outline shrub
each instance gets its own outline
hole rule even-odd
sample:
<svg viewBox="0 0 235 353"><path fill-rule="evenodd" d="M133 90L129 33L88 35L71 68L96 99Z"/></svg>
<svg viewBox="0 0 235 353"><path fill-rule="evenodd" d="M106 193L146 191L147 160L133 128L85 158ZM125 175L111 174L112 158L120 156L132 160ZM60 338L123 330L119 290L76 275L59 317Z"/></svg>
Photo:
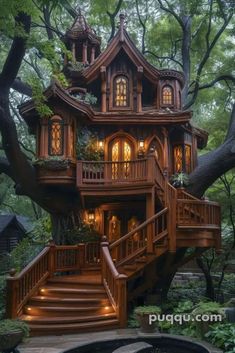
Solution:
<svg viewBox="0 0 235 353"><path fill-rule="evenodd" d="M221 324L222 323L211 326L209 331L206 335L207 340L218 348L223 349L224 353L235 353L235 324L229 323L225 323Z"/></svg>
<svg viewBox="0 0 235 353"><path fill-rule="evenodd" d="M21 330L23 333L23 338L25 338L29 336L29 326L24 322L20 320L12 320L8 319L6 320L2 320L0 323L0 335L8 334L11 331Z"/></svg>

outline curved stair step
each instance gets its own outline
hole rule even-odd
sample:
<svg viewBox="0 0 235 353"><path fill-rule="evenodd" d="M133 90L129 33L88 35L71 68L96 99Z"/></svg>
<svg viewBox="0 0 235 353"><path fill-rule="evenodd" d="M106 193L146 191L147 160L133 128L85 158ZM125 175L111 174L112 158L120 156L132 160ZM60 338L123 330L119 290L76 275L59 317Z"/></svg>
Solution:
<svg viewBox="0 0 235 353"><path fill-rule="evenodd" d="M67 298L74 297L78 298L82 297L83 299L84 295L87 298L106 298L107 296L106 291L102 288L72 288L68 287L64 288L59 285L46 285L42 287L39 290L40 295L42 295L48 297L55 296Z"/></svg>
<svg viewBox="0 0 235 353"><path fill-rule="evenodd" d="M70 316L66 317L62 316L57 317L57 316L53 317L28 315L21 315L20 319L28 323L33 324L47 324L45 325L52 324L65 324L70 323L91 322L108 319L115 319L117 318L116 313L112 312L114 313L109 313L100 315L96 315L78 316Z"/></svg>
<svg viewBox="0 0 235 353"><path fill-rule="evenodd" d="M83 274L77 275L73 275L59 276L55 276L47 280L47 283L54 283L73 284L80 285L84 284L88 286L93 285L98 285L102 286L102 282L100 272L99 274L93 275L94 274L86 275L81 275Z"/></svg>
<svg viewBox="0 0 235 353"><path fill-rule="evenodd" d="M106 320L102 320L91 322L76 323L64 324L35 324L31 323L29 324L30 328L30 331L31 335L53 335L57 334L57 335L61 334L70 333L68 334L75 333L91 332L98 331L103 331L104 329L109 330L115 329L119 327L119 323L117 319L108 319Z"/></svg>
<svg viewBox="0 0 235 353"><path fill-rule="evenodd" d="M110 302L109 302L108 298L103 299L97 298L70 298L58 297L54 296L54 297L39 296L35 296L30 299L30 303L35 304L33 303L38 303L42 304L47 303L55 303L58 305L71 304L75 304L86 305L95 304L101 306L110 306Z"/></svg>
<svg viewBox="0 0 235 353"><path fill-rule="evenodd" d="M45 316L62 316L60 315L66 316L77 315L77 316L86 314L87 315L91 314L96 315L102 314L113 313L114 311L112 306L83 306L79 307L75 306L51 306L51 303L50 306L30 305L24 307L23 312L24 314L28 315L29 313L33 313L33 315L40 316L44 315ZM28 307L32 310L28 311Z"/></svg>

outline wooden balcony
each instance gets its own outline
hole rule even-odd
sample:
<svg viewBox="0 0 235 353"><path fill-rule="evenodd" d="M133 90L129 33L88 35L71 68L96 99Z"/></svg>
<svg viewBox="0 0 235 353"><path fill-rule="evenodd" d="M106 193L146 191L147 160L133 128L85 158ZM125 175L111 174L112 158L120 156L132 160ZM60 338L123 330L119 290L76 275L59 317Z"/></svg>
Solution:
<svg viewBox="0 0 235 353"><path fill-rule="evenodd" d="M141 160L123 161L114 162L110 161L77 161L77 186L88 185L102 185L109 184L115 185L115 184L147 182L150 172L148 164L148 159L139 159Z"/></svg>

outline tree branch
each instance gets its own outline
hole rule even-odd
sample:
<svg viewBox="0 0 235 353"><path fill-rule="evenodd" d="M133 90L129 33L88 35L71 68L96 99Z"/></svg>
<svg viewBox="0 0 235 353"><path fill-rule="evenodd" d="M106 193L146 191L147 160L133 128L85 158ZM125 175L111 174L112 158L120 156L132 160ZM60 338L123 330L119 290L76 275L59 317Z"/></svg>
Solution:
<svg viewBox="0 0 235 353"><path fill-rule="evenodd" d="M8 160L6 159L8 158L0 157L0 174L5 174L11 178L11 179L15 180L14 177L13 171Z"/></svg>
<svg viewBox="0 0 235 353"><path fill-rule="evenodd" d="M149 50L145 50L143 54L149 54L153 56L158 60L169 60L174 62L182 68L183 67L181 62L180 62L173 57L171 56L159 56L151 51Z"/></svg>
<svg viewBox="0 0 235 353"><path fill-rule="evenodd" d="M162 1L161 0L157 0L159 4L161 9L170 14L174 16L174 17L177 21L183 30L184 28L184 24L182 20L178 14L174 11L172 6L171 6L167 0L165 0L166 3L168 7L164 6Z"/></svg>
<svg viewBox="0 0 235 353"><path fill-rule="evenodd" d="M200 63L199 64L198 69L196 75L195 86L193 92L194 92L192 97L190 100L184 107L185 110L189 109L194 103L197 97L199 91L201 74L203 69L209 58L212 50L224 31L231 19L233 15L233 13L231 13L226 19L223 24L217 32L214 37L210 44L207 38L207 50L206 50ZM210 30L208 26L208 33L207 31L208 34Z"/></svg>
<svg viewBox="0 0 235 353"><path fill-rule="evenodd" d="M0 75L0 88L5 88L3 89L9 90L13 83L19 70L21 63L25 53L26 47L27 34L29 33L30 29L30 20L31 22L30 16L24 13L19 13L15 20L16 24L16 31L18 26L22 26L25 32L25 36L21 37L16 35L13 40L11 47L6 60L4 64L3 69Z"/></svg>
<svg viewBox="0 0 235 353"><path fill-rule="evenodd" d="M32 97L32 90L31 86L26 83L22 81L20 77L16 77L16 78L13 82L11 86L11 88L12 88L18 92L22 94L27 96Z"/></svg>
<svg viewBox="0 0 235 353"><path fill-rule="evenodd" d="M118 13L119 12L123 2L123 0L118 0L118 4L117 4L116 8L113 13L112 13L108 11L106 12L110 19L111 28L111 32L110 36L108 40L108 42L114 37L115 33L115 19Z"/></svg>
<svg viewBox="0 0 235 353"><path fill-rule="evenodd" d="M231 75L225 75L227 74L219 76L210 82L202 85L200 86L199 86L198 90L206 89L214 86L217 82L224 81L233 81L231 82L235 83L235 77ZM193 94L194 90L190 90L192 91L189 91L189 94Z"/></svg>

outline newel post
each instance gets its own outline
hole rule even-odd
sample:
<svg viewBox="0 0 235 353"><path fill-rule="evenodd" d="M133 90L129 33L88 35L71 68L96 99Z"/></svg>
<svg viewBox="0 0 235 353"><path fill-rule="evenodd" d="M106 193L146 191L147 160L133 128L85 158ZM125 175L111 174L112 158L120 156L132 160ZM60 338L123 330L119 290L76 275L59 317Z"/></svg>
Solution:
<svg viewBox="0 0 235 353"><path fill-rule="evenodd" d="M100 242L101 250L100 258L101 262L101 271L102 279L104 278L105 270L105 263L103 257L103 253L102 249L106 247L109 247L109 243L107 238L104 234L104 236L102 236L101 243Z"/></svg>
<svg viewBox="0 0 235 353"><path fill-rule="evenodd" d="M11 269L9 272L9 276L7 277L6 290L7 295L6 298L6 317L10 319L13 319L17 317L17 299L18 283L17 279L14 277L16 273L16 271L15 269Z"/></svg>
<svg viewBox="0 0 235 353"><path fill-rule="evenodd" d="M117 277L118 295L118 315L120 326L120 328L125 328L127 324L127 291L126 286L127 276L123 274L121 274Z"/></svg>
<svg viewBox="0 0 235 353"><path fill-rule="evenodd" d="M79 266L80 268L85 267L86 263L86 244L84 243L79 243L78 245L77 243L78 250L79 262Z"/></svg>
<svg viewBox="0 0 235 353"><path fill-rule="evenodd" d="M55 260L56 246L54 241L52 240L50 240L48 245L50 248L49 252L49 256L48 267L49 275L51 278L54 274L55 270Z"/></svg>
<svg viewBox="0 0 235 353"><path fill-rule="evenodd" d="M155 155L152 153L147 156L147 177L148 181L153 182L154 182L154 171L155 173L154 165Z"/></svg>

